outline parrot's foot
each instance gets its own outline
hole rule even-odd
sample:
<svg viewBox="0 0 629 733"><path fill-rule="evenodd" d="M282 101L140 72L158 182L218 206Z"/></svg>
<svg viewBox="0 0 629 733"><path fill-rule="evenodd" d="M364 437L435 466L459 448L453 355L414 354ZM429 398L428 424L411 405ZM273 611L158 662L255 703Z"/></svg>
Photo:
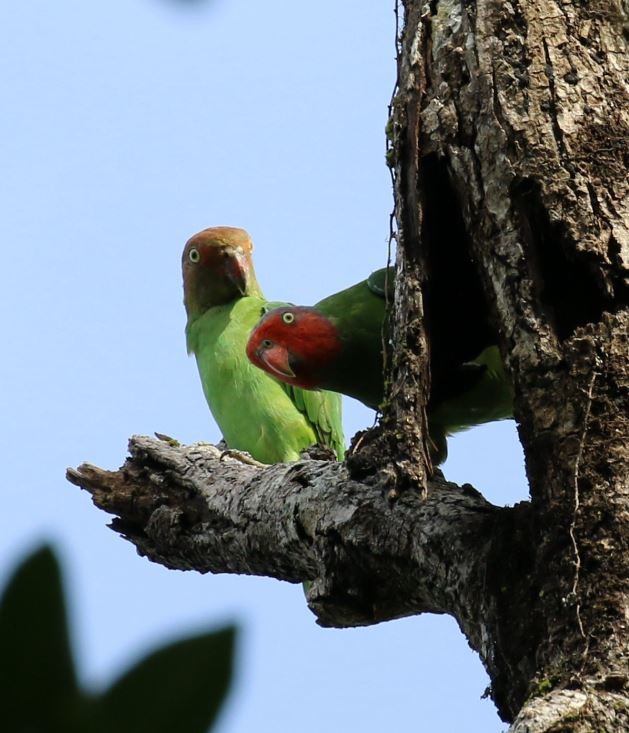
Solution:
<svg viewBox="0 0 629 733"><path fill-rule="evenodd" d="M221 461L228 457L233 458L245 464L261 468L266 468L267 464L262 463L253 458L251 455L245 452L233 449L227 449L222 452L219 460Z"/></svg>
<svg viewBox="0 0 629 733"><path fill-rule="evenodd" d="M315 444L300 452L300 457L302 458L316 460L337 460L336 455L333 450L320 444Z"/></svg>
<svg viewBox="0 0 629 733"><path fill-rule="evenodd" d="M180 447L181 443L177 440L167 435L158 432L154 432L154 434L159 440L167 443L172 447Z"/></svg>

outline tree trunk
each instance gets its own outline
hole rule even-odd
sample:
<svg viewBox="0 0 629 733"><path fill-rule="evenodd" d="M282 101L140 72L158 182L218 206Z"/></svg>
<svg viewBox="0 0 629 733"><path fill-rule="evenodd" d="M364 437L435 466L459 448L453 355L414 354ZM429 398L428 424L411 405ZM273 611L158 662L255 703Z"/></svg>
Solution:
<svg viewBox="0 0 629 733"><path fill-rule="evenodd" d="M395 167L400 181L419 163L419 171L397 202L421 236L413 242L427 266L427 323L434 332L456 335L456 318L464 318L478 291L461 293L458 276L449 284L451 269L474 279L474 262L484 293L472 314L488 309L517 392L517 410L532 496L532 521L523 528L534 551L526 578L520 573L506 599L495 585L496 601L507 606L497 613L496 653L512 663L488 664L494 697L503 715L510 720L535 687L579 689L589 694L584 711L567 723L562 730L589 730L588 717L599 729L622 730L611 709L603 719L590 691L606 684L626 690L628 670L629 489L627 478L629 447L628 310L629 300L628 93L627 19L618 2L527 2L407 3L394 131L403 151ZM626 696L624 725L628 726Z"/></svg>
<svg viewBox="0 0 629 733"><path fill-rule="evenodd" d="M395 186L398 253L389 400L380 427L360 437L346 464L311 459L264 469L221 459L212 446L179 447L146 438L132 438L127 465L113 473L87 465L68 472L69 480L90 490L97 505L119 516L112 525L152 559L175 568L268 575L294 582L309 580L308 602L322 624L337 626L367 624L420 612L453 614L490 674L492 698L513 732L629 731L629 345L628 53L629 19L620 2L605 0L438 1L425 5L407 0L400 43L398 86L388 132ZM453 342L465 361L497 338L516 390L516 408L532 500L509 509L492 507L471 486L456 487L431 474L425 416L430 371L438 370Z"/></svg>

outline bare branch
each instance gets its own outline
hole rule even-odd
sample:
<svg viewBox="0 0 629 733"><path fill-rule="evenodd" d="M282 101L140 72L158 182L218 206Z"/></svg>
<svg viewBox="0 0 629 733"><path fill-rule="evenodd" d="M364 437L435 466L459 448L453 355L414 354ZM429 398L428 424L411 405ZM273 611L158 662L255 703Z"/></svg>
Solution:
<svg viewBox="0 0 629 733"><path fill-rule="evenodd" d="M483 573L494 523L501 512L470 487L461 488L442 479L433 481L426 501L408 491L394 505L386 502L387 476L382 474L360 482L351 478L345 465L329 461L311 460L259 468L228 457L221 461L221 451L209 444L176 447L160 440L134 436L130 442L130 457L119 471L110 472L88 464L67 471L68 480L90 492L96 506L118 516L110 525L135 544L140 553L171 568L270 576L291 582L310 581L308 600L321 625L342 627L368 624L427 611L453 614L469 627L469 608L463 608L464 589L476 585L473 578Z"/></svg>

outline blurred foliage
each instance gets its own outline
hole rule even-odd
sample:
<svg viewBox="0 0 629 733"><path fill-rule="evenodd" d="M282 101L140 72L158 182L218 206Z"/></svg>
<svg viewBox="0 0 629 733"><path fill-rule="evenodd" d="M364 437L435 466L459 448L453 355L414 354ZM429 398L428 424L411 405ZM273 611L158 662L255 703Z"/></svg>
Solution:
<svg viewBox="0 0 629 733"><path fill-rule="evenodd" d="M77 679L70 642L59 565L51 548L43 547L22 561L9 581L0 600L0 730L15 733L160 733L205 733L213 724L230 688L236 629L232 626L181 640L159 648L140 661L99 695L82 689Z"/></svg>

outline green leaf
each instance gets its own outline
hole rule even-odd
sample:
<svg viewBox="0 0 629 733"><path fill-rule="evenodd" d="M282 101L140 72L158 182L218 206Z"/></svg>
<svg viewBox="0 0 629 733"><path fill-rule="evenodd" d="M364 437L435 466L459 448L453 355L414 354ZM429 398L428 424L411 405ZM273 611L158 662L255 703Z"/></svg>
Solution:
<svg viewBox="0 0 629 733"><path fill-rule="evenodd" d="M81 703L81 695L78 689L68 634L66 615L59 565L51 548L44 546L28 557L16 570L7 585L0 603L0 729L17 733L50 733L73 731L72 721Z"/></svg>
<svg viewBox="0 0 629 733"><path fill-rule="evenodd" d="M184 639L153 652L122 676L94 705L93 730L121 733L174 733L205 733L213 723L226 696L231 682L235 632L233 626L218 631Z"/></svg>

